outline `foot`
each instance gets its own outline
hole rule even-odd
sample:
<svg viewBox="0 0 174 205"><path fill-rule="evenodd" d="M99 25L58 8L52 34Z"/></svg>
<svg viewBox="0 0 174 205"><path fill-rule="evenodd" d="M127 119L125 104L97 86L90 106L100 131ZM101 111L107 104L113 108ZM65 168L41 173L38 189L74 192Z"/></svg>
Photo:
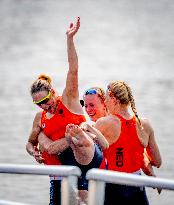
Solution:
<svg viewBox="0 0 174 205"><path fill-rule="evenodd" d="M92 161L94 154L95 148L93 140L77 125L71 124L69 124L68 126L67 124L65 136L68 141L69 141L71 149L73 150L74 156L77 162L82 165L86 165L90 163Z"/></svg>
<svg viewBox="0 0 174 205"><path fill-rule="evenodd" d="M77 125L72 124L68 124L66 128L65 136L70 143L71 145L72 143L76 146L82 147L84 146L88 147L86 146L90 146L91 142L91 140L89 138L81 128Z"/></svg>

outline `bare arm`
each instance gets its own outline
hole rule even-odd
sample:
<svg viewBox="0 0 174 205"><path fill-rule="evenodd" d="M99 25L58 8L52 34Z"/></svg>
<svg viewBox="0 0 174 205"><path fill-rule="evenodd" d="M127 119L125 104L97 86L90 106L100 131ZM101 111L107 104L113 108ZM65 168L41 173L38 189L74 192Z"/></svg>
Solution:
<svg viewBox="0 0 174 205"><path fill-rule="evenodd" d="M29 154L35 158L37 162L41 163L43 162L43 158L42 158L40 153L37 147L38 147L38 136L41 131L40 122L41 117L41 113L37 113L34 119L32 129L30 134L29 137L28 141L26 145L26 149Z"/></svg>
<svg viewBox="0 0 174 205"><path fill-rule="evenodd" d="M152 165L158 167L158 169L161 165L162 161L158 146L155 140L154 133L152 133L149 138L149 143L146 149L147 152L149 157L150 157L150 161Z"/></svg>
<svg viewBox="0 0 174 205"><path fill-rule="evenodd" d="M69 147L69 143L67 142L66 138L62 138L58 140L54 141L53 141L46 136L43 132L41 132L38 137L39 145L41 145L41 146L43 150L48 152L50 154L55 154L63 152L63 151Z"/></svg>
<svg viewBox="0 0 174 205"><path fill-rule="evenodd" d="M26 148L27 152L31 155L33 155L34 150L34 146L36 146L37 148L38 142L38 135L40 132L41 131L40 124L41 113L37 113L34 119L32 128L31 132L29 136L28 143L27 141Z"/></svg>
<svg viewBox="0 0 174 205"><path fill-rule="evenodd" d="M108 116L104 117L102 117L97 120L94 126L95 128L101 132L101 133L105 138L109 144L110 145L114 143L119 137L121 128L120 129L120 124L119 120L118 120L115 118Z"/></svg>
<svg viewBox="0 0 174 205"><path fill-rule="evenodd" d="M154 131L150 124L151 123L148 123L149 133L150 133L149 136L149 140L148 145L146 149L148 155L150 160L150 163L154 166L158 167L158 169L161 165L162 161L159 149L155 139Z"/></svg>
<svg viewBox="0 0 174 205"><path fill-rule="evenodd" d="M71 110L77 113L82 113L82 109L80 104L79 101L78 79L78 58L75 47L73 37L74 39L74 36L77 32L80 26L80 18L78 18L76 23L74 24L76 25L71 24L69 29L66 34L67 34L67 50L68 58L69 68L66 81L66 86L63 92L62 97L63 103Z"/></svg>
<svg viewBox="0 0 174 205"><path fill-rule="evenodd" d="M82 126L83 130L87 132L86 133L90 136L91 136L91 137L96 143L100 145L103 150L108 148L109 147L109 143L108 142L102 133L97 129L86 123L83 123Z"/></svg>

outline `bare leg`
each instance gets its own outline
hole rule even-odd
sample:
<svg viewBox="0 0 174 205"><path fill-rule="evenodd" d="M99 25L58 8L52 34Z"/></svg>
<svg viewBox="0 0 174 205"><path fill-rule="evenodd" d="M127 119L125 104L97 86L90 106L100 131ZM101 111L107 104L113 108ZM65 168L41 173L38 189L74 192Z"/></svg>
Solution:
<svg viewBox="0 0 174 205"><path fill-rule="evenodd" d="M76 160L79 164L84 165L88 165L92 160L94 156L95 148L93 140L77 125L71 124L69 124L68 126L67 124L65 136L69 142L74 154Z"/></svg>

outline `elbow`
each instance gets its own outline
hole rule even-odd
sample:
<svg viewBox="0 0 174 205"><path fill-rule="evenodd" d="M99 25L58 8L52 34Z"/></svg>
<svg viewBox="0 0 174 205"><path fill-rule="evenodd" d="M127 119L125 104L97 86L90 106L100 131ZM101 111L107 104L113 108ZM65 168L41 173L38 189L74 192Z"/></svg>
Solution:
<svg viewBox="0 0 174 205"><path fill-rule="evenodd" d="M162 162L161 157L159 160L152 163L152 165L158 168L160 168L162 164Z"/></svg>
<svg viewBox="0 0 174 205"><path fill-rule="evenodd" d="M156 167L159 168L161 167L162 163L161 159L157 164Z"/></svg>
<svg viewBox="0 0 174 205"><path fill-rule="evenodd" d="M28 153L29 153L28 143L27 143L25 148Z"/></svg>
<svg viewBox="0 0 174 205"><path fill-rule="evenodd" d="M30 142L28 141L25 147L26 151L30 154L30 151L34 145Z"/></svg>
<svg viewBox="0 0 174 205"><path fill-rule="evenodd" d="M160 168L162 164L162 159L160 155L158 162L157 163L157 168Z"/></svg>

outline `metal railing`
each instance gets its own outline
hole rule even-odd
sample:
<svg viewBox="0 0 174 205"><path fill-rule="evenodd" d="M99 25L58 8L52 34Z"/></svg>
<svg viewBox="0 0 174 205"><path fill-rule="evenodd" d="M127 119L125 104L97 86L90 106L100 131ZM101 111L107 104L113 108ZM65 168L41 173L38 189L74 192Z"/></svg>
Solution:
<svg viewBox="0 0 174 205"><path fill-rule="evenodd" d="M0 205L28 205L30 204L26 204L12 201L0 200Z"/></svg>
<svg viewBox="0 0 174 205"><path fill-rule="evenodd" d="M13 174L22 174L41 175L53 175L60 176L62 177L61 184L61 205L75 205L77 204L78 196L77 198L78 193L77 188L77 178L81 175L81 171L78 167L72 166L62 166L64 165L59 166L55 166L49 165L51 166L35 165L26 165L6 164L0 164L0 173ZM5 204L10 205L15 204L13 205L20 204L21 203L10 202L0 200L0 204Z"/></svg>
<svg viewBox="0 0 174 205"><path fill-rule="evenodd" d="M88 171L86 176L89 181L89 185L88 190L89 190L88 197L88 205L102 205L104 204L105 190L105 183L119 184L123 185L138 186L145 186L155 188L160 188L170 190L174 190L174 180L165 179L161 178L150 177L146 176L131 174L105 170L96 169L92 169Z"/></svg>
<svg viewBox="0 0 174 205"><path fill-rule="evenodd" d="M96 169L92 169L88 171L86 176L89 181L88 205L104 205L105 189L105 183L109 183L126 185L135 186L145 186L154 188L158 188L170 190L174 190L174 180L144 176L132 174L124 173L113 171L104 170ZM62 186L61 193L61 205L77 205L78 201L77 183L77 179L81 174L80 168L73 166L53 166L31 165L27 165L5 164L0 164L0 173L15 174L20 174L43 175L56 175L62 177L61 186ZM18 203L7 201L0 200L0 205L28 205L26 204Z"/></svg>

